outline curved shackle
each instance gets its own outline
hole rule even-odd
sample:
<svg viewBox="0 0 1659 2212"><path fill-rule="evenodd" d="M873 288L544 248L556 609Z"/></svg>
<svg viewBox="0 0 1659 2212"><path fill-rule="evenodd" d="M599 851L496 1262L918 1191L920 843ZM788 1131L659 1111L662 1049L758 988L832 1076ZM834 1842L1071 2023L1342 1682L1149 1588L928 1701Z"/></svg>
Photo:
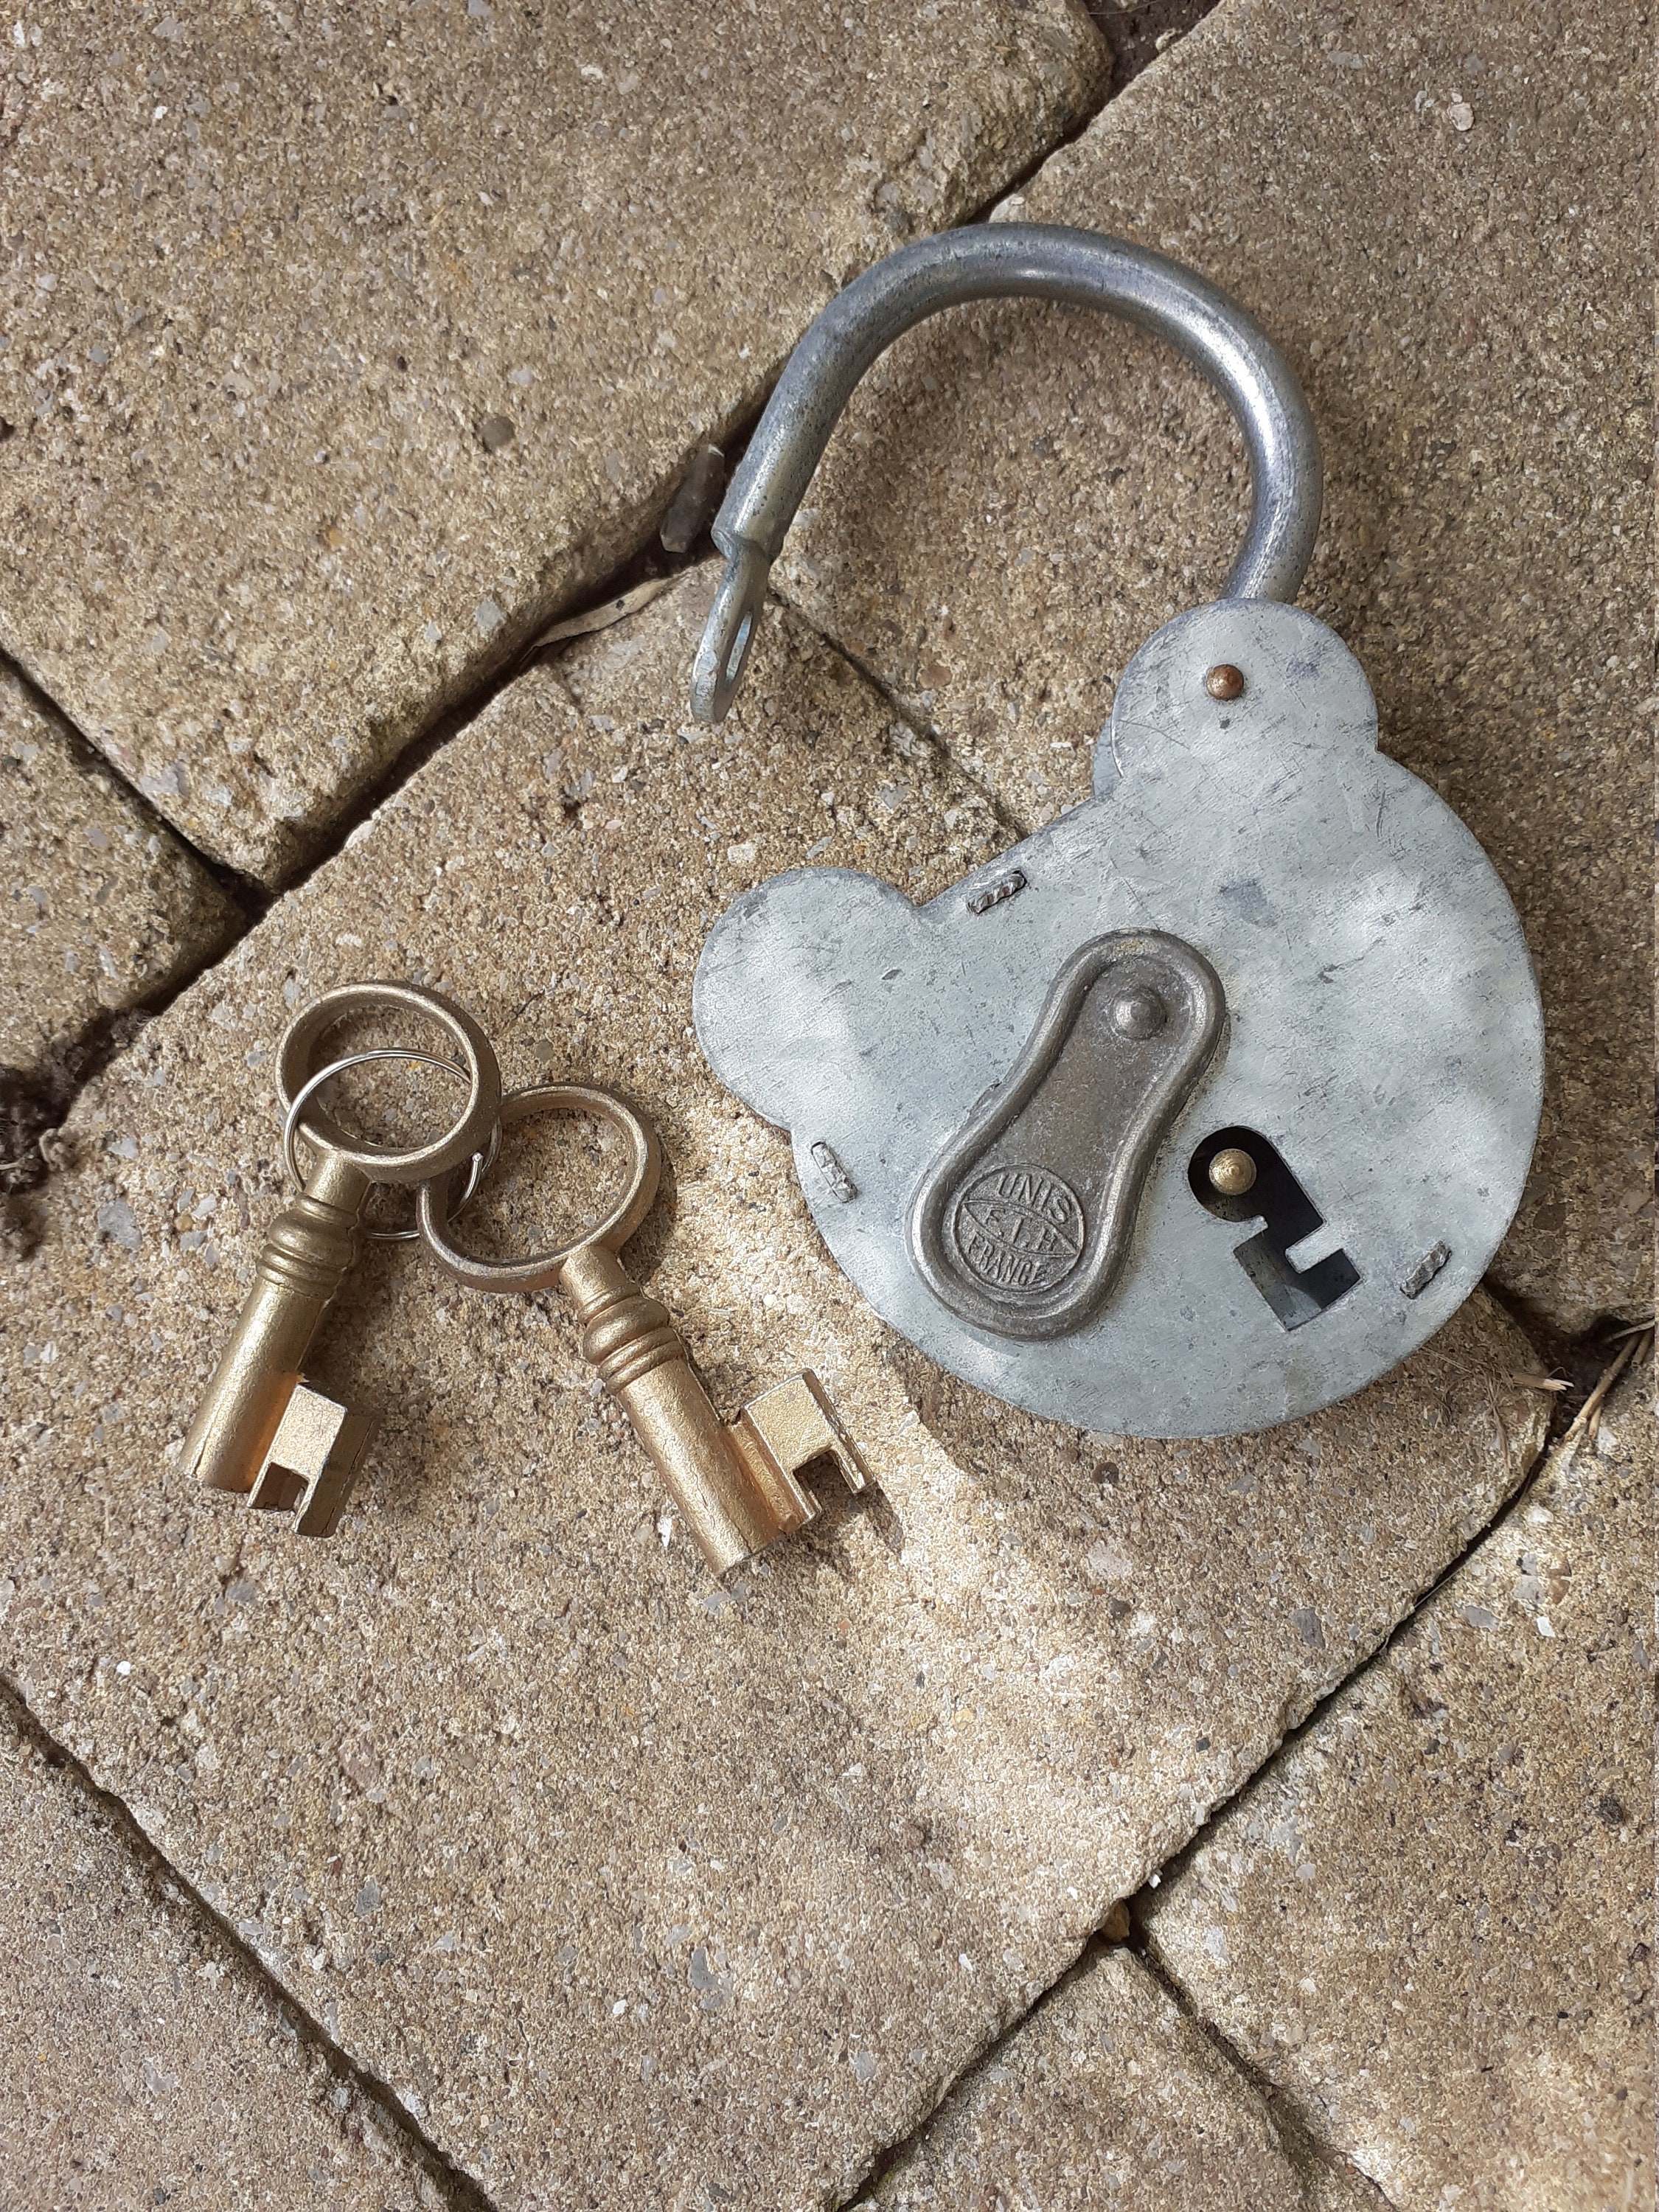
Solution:
<svg viewBox="0 0 1659 2212"><path fill-rule="evenodd" d="M789 359L713 524L713 536L727 564L693 664L691 712L702 722L722 720L736 692L763 604L769 574L836 423L860 380L892 341L935 312L970 300L1024 295L1101 308L1170 341L1214 384L1237 421L1249 449L1253 504L1245 537L1221 596L1292 601L1301 584L1317 533L1323 492L1321 453L1311 412L1290 367L1255 322L1219 289L1169 257L1100 234L1059 226L994 222L945 232L892 253L854 282L819 314Z"/></svg>

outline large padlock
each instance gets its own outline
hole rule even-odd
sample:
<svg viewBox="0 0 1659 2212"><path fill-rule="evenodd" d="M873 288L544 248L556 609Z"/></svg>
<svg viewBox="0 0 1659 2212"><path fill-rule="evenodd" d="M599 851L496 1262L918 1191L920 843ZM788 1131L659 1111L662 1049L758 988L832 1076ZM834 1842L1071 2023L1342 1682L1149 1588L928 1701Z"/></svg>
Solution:
<svg viewBox="0 0 1659 2212"><path fill-rule="evenodd" d="M1093 796L922 908L871 876L830 867L784 873L741 896L709 935L695 980L696 1029L713 1068L744 1102L792 1133L797 1175L828 1246L880 1316L946 1369L1031 1412L1102 1431L1173 1437L1243 1433L1302 1416L1370 1383L1440 1328L1479 1282L1520 1203L1543 1091L1541 1006L1516 913L1474 836L1428 786L1377 750L1376 704L1355 657L1294 599L1316 539L1322 495L1317 434L1294 375L1259 328L1223 294L1167 258L1086 232L1011 223L951 233L897 252L850 286L814 324L785 370L714 527L728 563L694 670L694 712L719 720L740 678L774 558L853 386L894 337L944 305L1015 293L1104 307L1170 339L1218 386L1244 433L1252 469L1253 514L1224 595L1158 629L1125 669L1096 753Z"/></svg>

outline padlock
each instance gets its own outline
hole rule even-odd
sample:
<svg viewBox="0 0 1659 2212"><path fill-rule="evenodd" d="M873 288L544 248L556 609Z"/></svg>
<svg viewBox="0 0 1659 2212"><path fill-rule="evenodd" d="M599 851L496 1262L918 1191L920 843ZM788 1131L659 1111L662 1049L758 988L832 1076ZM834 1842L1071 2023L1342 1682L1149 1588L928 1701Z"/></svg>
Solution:
<svg viewBox="0 0 1659 2212"><path fill-rule="evenodd" d="M1428 786L1377 750L1376 706L1358 662L1329 629L1293 605L1317 531L1322 495L1317 433L1293 374L1259 327L1222 293L1164 256L1086 232L1008 223L949 233L894 254L844 291L805 335L776 388L713 529L728 565L696 659L693 711L718 720L740 679L774 558L853 386L894 337L943 306L1015 293L1105 307L1170 340L1220 388L1245 436L1252 472L1252 518L1223 595L1159 629L1124 670L1095 758L1094 795L921 908L872 876L832 867L788 872L739 896L708 939L694 981L696 1034L717 1075L756 1112L790 1131L799 1182L832 1254L880 1316L940 1365L1010 1403L1088 1430L1170 1438L1245 1433L1307 1414L1369 1384L1438 1330L1477 1285L1519 1206L1541 1111L1543 1035L1539 993L1515 908L1476 838Z"/></svg>

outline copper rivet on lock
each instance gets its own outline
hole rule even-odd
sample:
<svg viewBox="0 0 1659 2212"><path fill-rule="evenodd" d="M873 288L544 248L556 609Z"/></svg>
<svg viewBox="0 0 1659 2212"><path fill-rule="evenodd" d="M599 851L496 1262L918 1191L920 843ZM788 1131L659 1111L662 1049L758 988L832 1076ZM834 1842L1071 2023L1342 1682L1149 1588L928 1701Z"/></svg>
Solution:
<svg viewBox="0 0 1659 2212"><path fill-rule="evenodd" d="M1140 1042L1154 1035L1167 1021L1168 1011L1162 998L1154 991L1143 988L1125 992L1115 1000L1110 1012L1114 1027L1124 1036Z"/></svg>
<svg viewBox="0 0 1659 2212"><path fill-rule="evenodd" d="M1217 1152L1210 1163L1207 1172L1210 1183L1220 1194L1231 1197L1243 1196L1251 1189L1257 1177L1256 1164L1249 1154L1240 1147L1226 1147Z"/></svg>
<svg viewBox="0 0 1659 2212"><path fill-rule="evenodd" d="M1219 664L1211 668L1205 677L1205 688L1209 696L1218 701L1231 701L1241 696L1245 688L1245 678L1243 672L1232 664Z"/></svg>

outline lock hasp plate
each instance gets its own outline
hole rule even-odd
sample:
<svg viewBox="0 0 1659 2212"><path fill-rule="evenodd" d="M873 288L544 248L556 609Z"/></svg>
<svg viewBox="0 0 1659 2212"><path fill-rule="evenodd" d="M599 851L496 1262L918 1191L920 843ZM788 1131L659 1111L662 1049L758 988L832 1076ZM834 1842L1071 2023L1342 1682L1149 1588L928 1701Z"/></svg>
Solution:
<svg viewBox="0 0 1659 2212"><path fill-rule="evenodd" d="M836 869L792 872L746 892L710 933L694 985L696 1027L714 1072L755 1110L790 1131L801 1187L832 1253L881 1316L945 1368L1031 1412L1101 1431L1177 1437L1243 1432L1304 1415L1365 1386L1430 1337L1477 1285L1520 1202L1542 1101L1542 1026L1537 990L1514 907L1474 835L1428 787L1377 750L1375 706L1359 665L1331 631L1297 608L1236 599L1194 610L1155 634L1125 672L1095 759L1095 795L922 908L869 876ZM1040 1296L1076 1278L1065 1254L1087 1206L1058 1160L1003 1158L985 1131L1013 1089L1058 983L1090 945L1111 938L1172 939L1213 971L1225 1012L1213 1050L1161 1129L1104 1292L1059 1334L1010 1332L1006 1305L975 1310L943 1245L949 1205L974 1209L975 1177L959 1156L978 1140L986 1169L1031 1168L1039 1179L1003 1194L1054 1228ZM1255 1133L1263 1168L1255 1196L1206 1197L1200 1175L1225 1133ZM1223 665L1243 672L1243 690L1218 700L1205 678ZM938 1196L938 1250L912 1231ZM1007 1218L993 1223L992 1245L1019 1241Z"/></svg>

